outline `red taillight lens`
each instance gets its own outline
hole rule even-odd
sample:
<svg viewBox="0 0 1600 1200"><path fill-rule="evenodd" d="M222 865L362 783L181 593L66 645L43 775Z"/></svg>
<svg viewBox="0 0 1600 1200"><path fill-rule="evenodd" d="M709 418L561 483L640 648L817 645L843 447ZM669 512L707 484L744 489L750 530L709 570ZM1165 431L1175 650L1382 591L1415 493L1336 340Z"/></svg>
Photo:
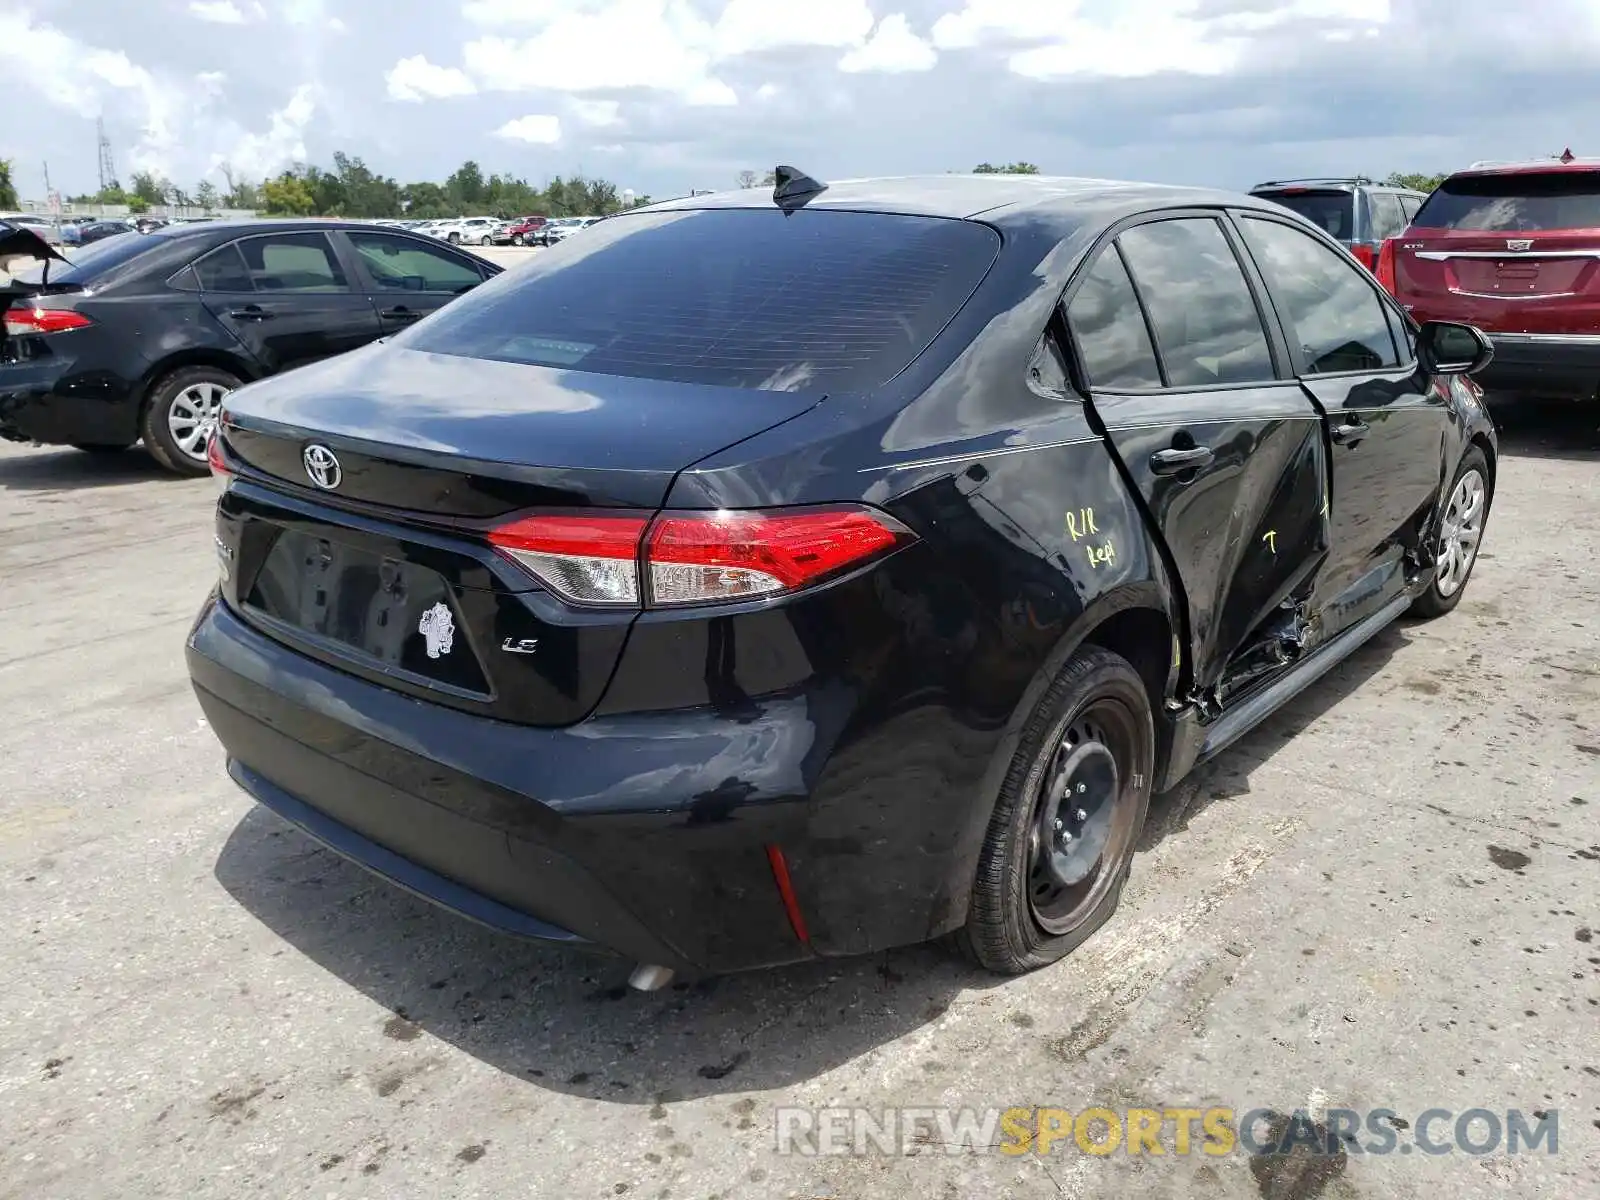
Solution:
<svg viewBox="0 0 1600 1200"><path fill-rule="evenodd" d="M1350 249L1360 263L1370 271L1374 269L1376 261L1376 255L1372 244L1356 243Z"/></svg>
<svg viewBox="0 0 1600 1200"><path fill-rule="evenodd" d="M525 518L490 531L488 541L536 576L561 598L580 604L637 606L640 600L637 563L640 540L649 521L647 516L577 515L544 515Z"/></svg>
<svg viewBox="0 0 1600 1200"><path fill-rule="evenodd" d="M767 596L797 590L837 574L889 550L910 534L887 518L863 508L836 508L811 511L678 513L661 515L652 526L646 556L649 573L649 598L652 604L670 605Z"/></svg>
<svg viewBox="0 0 1600 1200"><path fill-rule="evenodd" d="M46 309L35 307L15 307L4 312L5 331L12 336L40 335L80 329L92 325L93 321L79 313L68 310Z"/></svg>
<svg viewBox="0 0 1600 1200"><path fill-rule="evenodd" d="M233 477L233 472L226 462L223 454L221 432L213 432L207 443L206 456L209 469L219 498L228 490Z"/></svg>
<svg viewBox="0 0 1600 1200"><path fill-rule="evenodd" d="M777 596L800 590L863 564L912 539L910 532L887 516L866 508L850 506L804 510L669 512L655 518L598 514L528 516L489 532L489 542L533 574L562 599L578 604L664 607Z"/></svg>
<svg viewBox="0 0 1600 1200"><path fill-rule="evenodd" d="M1395 239L1391 238L1382 243L1374 273L1379 285L1392 295L1396 294L1397 281L1395 255L1396 251Z"/></svg>

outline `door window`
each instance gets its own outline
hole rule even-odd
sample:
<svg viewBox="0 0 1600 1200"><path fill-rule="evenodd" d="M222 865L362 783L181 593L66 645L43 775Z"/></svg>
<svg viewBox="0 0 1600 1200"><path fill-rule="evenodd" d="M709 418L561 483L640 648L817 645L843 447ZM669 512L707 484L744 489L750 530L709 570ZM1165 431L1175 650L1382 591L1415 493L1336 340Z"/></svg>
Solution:
<svg viewBox="0 0 1600 1200"><path fill-rule="evenodd" d="M461 294L482 282L482 275L475 267L443 249L428 246L415 239L388 234L350 231L347 235L378 289L393 291L439 292Z"/></svg>
<svg viewBox="0 0 1600 1200"><path fill-rule="evenodd" d="M1372 219L1372 240L1378 241L1397 236L1402 233L1406 223L1405 217L1398 198L1394 193L1374 192L1369 194Z"/></svg>
<svg viewBox="0 0 1600 1200"><path fill-rule="evenodd" d="M1421 198L1410 196L1401 196L1399 199L1406 225L1409 226L1416 216L1422 202Z"/></svg>
<svg viewBox="0 0 1600 1200"><path fill-rule="evenodd" d="M1104 250L1082 281L1068 307L1068 323L1076 341L1081 364L1091 387L1108 390L1158 388L1163 384L1140 304L1118 250L1113 246Z"/></svg>
<svg viewBox="0 0 1600 1200"><path fill-rule="evenodd" d="M286 233L246 238L237 243L256 291L273 293L292 292L341 292L349 290L347 281L327 237L321 233Z"/></svg>
<svg viewBox="0 0 1600 1200"><path fill-rule="evenodd" d="M1161 362L1171 388L1274 381L1276 374L1261 319L1243 272L1218 221L1208 218L1164 220L1130 229L1118 239L1135 286L1148 312Z"/></svg>
<svg viewBox="0 0 1600 1200"><path fill-rule="evenodd" d="M1400 365L1384 306L1369 275L1302 231L1271 221L1245 216L1241 222L1246 240L1266 277L1291 342L1300 346L1308 373L1317 374L1367 370L1373 372Z"/></svg>

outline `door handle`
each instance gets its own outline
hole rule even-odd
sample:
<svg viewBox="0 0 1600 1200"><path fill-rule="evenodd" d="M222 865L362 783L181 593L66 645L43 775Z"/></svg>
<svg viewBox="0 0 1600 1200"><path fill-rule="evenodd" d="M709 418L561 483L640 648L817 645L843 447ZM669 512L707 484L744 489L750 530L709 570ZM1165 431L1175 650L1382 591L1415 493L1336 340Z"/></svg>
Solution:
<svg viewBox="0 0 1600 1200"><path fill-rule="evenodd" d="M1187 449L1168 449L1155 452L1150 458L1150 468L1155 474L1162 475L1178 474L1209 466L1215 459L1214 451L1207 447L1196 447Z"/></svg>
<svg viewBox="0 0 1600 1200"><path fill-rule="evenodd" d="M419 311L410 309L404 306L399 306L391 309L380 310L379 314L382 318L394 320L415 320L421 318L424 314Z"/></svg>
<svg viewBox="0 0 1600 1200"><path fill-rule="evenodd" d="M1370 426L1366 423L1358 420L1334 427L1329 435L1335 444L1352 446L1360 442L1370 431Z"/></svg>
<svg viewBox="0 0 1600 1200"><path fill-rule="evenodd" d="M242 308L230 310L228 315L232 318L243 320L263 320L270 319L275 315L257 305L249 305Z"/></svg>

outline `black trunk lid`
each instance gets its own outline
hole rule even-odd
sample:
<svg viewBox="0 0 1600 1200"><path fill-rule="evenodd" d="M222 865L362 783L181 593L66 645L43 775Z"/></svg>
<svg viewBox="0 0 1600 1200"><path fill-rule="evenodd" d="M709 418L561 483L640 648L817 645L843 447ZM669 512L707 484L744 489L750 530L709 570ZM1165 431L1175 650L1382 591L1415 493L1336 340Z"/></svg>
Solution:
<svg viewBox="0 0 1600 1200"><path fill-rule="evenodd" d="M658 509L676 473L698 460L812 408L817 396L714 388L433 354L380 345L251 385L230 397L224 442L238 478L218 506L218 536L226 600L257 628L293 648L370 680L429 700L515 722L553 726L579 720L598 702L625 642L633 611L575 609L543 590L533 577L488 547L486 531L514 514L551 509ZM306 467L311 446L329 452L337 473Z"/></svg>

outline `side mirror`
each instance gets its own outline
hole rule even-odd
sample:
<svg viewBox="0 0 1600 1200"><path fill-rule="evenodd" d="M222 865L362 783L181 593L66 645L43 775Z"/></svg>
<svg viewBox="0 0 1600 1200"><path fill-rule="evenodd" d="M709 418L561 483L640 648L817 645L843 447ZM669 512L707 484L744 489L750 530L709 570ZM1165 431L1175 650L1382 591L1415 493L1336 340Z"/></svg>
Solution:
<svg viewBox="0 0 1600 1200"><path fill-rule="evenodd" d="M1491 362L1494 356L1494 348L1488 337L1476 327L1455 322L1429 321L1421 325L1417 339L1418 360L1429 373L1443 375L1470 375L1479 372Z"/></svg>

